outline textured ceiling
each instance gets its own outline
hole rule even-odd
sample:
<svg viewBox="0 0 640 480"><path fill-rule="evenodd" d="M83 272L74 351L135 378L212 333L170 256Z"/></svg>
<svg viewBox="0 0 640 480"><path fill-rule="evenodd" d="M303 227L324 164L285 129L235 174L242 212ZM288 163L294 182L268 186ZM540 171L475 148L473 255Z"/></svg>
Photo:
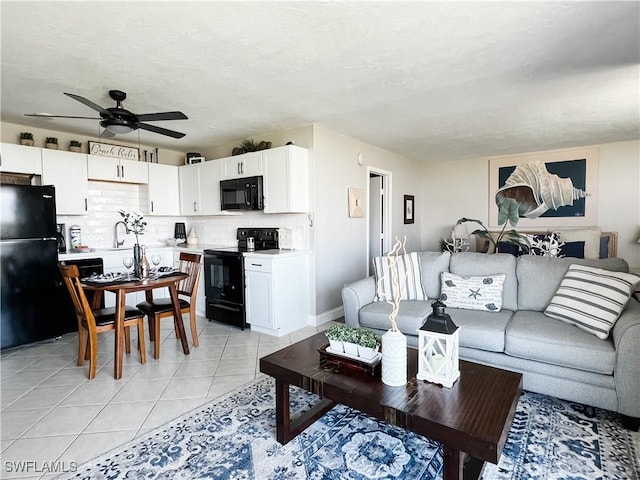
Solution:
<svg viewBox="0 0 640 480"><path fill-rule="evenodd" d="M620 141L640 138L640 3L636 2L274 2L1 2L1 112L3 121L97 136L97 121L29 118L24 113L44 112L62 115L94 116L91 109L65 96L63 91L81 95L105 107L114 106L107 90L120 88L129 94L124 106L136 114L181 109L190 120L153 122L160 126L188 133L181 141L142 131L141 142L184 151L196 151L266 132L317 123L372 144L422 161L438 161Z"/></svg>

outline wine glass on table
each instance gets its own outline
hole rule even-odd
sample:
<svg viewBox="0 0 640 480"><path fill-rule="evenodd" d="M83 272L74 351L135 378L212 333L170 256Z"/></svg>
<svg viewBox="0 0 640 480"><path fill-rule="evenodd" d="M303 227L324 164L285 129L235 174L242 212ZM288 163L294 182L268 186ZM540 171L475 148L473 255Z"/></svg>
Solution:
<svg viewBox="0 0 640 480"><path fill-rule="evenodd" d="M122 259L123 264L127 270L127 279L130 280L130 270L133 266L133 258L128 256Z"/></svg>
<svg viewBox="0 0 640 480"><path fill-rule="evenodd" d="M160 255L156 254L155 254L151 256L151 260L153 264L155 267L155 272L157 278L159 275L158 265L161 263L162 258Z"/></svg>

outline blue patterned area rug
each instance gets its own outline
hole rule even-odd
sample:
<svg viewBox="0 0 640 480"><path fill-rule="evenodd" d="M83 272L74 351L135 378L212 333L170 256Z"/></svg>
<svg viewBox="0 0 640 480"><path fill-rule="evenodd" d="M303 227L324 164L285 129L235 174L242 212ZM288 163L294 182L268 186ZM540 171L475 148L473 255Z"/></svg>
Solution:
<svg viewBox="0 0 640 480"><path fill-rule="evenodd" d="M357 480L380 479L441 479L442 447L437 442L386 424L352 409L338 405L284 447L275 441L275 385L271 378L262 378L183 416L80 467L70 479L222 479L247 480L342 479ZM618 479L631 480L640 478L639 435L623 429L617 414L537 394L524 393L520 399L513 424L499 465L486 464L483 479L570 480ZM299 415L317 402L318 397L296 388L291 389L291 411Z"/></svg>

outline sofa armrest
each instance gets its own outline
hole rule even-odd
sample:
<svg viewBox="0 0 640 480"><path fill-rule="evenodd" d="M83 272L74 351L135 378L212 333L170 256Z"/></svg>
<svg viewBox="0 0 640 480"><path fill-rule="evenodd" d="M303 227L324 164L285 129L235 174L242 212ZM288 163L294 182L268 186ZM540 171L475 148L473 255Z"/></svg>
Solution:
<svg viewBox="0 0 640 480"><path fill-rule="evenodd" d="M345 319L345 323L350 326L359 327L359 312L362 307L372 302L375 295L375 276L371 276L346 285L342 288L342 295Z"/></svg>
<svg viewBox="0 0 640 480"><path fill-rule="evenodd" d="M619 403L618 412L633 417L640 418L640 384L638 380L640 376L640 303L632 298L613 328L612 335L616 352L616 361L614 373L615 384Z"/></svg>

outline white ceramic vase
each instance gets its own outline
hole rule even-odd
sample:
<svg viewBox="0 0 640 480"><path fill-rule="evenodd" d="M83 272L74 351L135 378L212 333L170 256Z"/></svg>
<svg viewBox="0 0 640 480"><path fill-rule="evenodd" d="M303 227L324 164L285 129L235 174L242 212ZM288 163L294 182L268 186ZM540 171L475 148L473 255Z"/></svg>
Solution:
<svg viewBox="0 0 640 480"><path fill-rule="evenodd" d="M398 331L388 330L382 337L382 382L387 385L392 386L404 386L407 382L407 343L405 335Z"/></svg>

